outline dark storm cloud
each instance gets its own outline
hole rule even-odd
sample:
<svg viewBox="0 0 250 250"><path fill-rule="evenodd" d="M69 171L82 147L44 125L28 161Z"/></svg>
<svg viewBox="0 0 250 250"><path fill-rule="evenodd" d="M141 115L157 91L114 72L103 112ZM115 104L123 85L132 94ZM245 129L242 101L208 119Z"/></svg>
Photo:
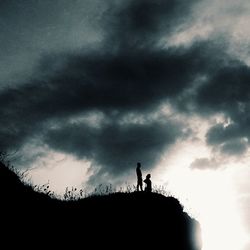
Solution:
<svg viewBox="0 0 250 250"><path fill-rule="evenodd" d="M248 126L247 124L242 124L239 122L236 124L231 124L225 127L223 124L218 124L212 127L208 132L206 136L208 144L215 146L219 149L222 153L230 155L240 155L246 152L248 145L248 143L246 139L249 137Z"/></svg>
<svg viewBox="0 0 250 250"><path fill-rule="evenodd" d="M229 59L225 64L219 65L215 72L211 72L208 78L207 83L203 85L198 89L195 101L200 113L201 112L206 112L223 113L231 122L227 125L221 123L214 125L208 132L206 136L208 144L219 147L223 153L232 154L241 154L245 152L247 148L247 143L245 139L250 139L250 134L249 130L250 122L249 110L250 106L250 68L241 62L236 60Z"/></svg>
<svg viewBox="0 0 250 250"><path fill-rule="evenodd" d="M208 131L207 136L207 142L212 145L221 144L224 142L230 141L232 139L237 138L242 135L242 131L240 131L239 126L236 124L231 124L227 126L224 126L224 124L217 124L214 126Z"/></svg>
<svg viewBox="0 0 250 250"><path fill-rule="evenodd" d="M30 82L21 85L17 87L7 89L0 94L0 108L2 116L2 128L1 126L2 145L6 144L12 146L18 143L42 128L51 119L61 119L72 116L84 111L99 110L107 113L111 113L115 111L122 114L136 111L143 112L147 112L157 107L160 103L168 98L173 98L184 90L195 78L199 68L205 67L202 51L202 45L196 45L192 49L184 50L171 49L158 51L138 50L127 53L120 52L114 55L109 53L101 54L94 52L87 54L72 56L69 55L50 57L47 62L54 71L44 74L44 77L40 77L40 72L36 74L40 79L33 78ZM58 60L62 61L62 65L55 69L52 62ZM47 64L44 60L42 65Z"/></svg>
<svg viewBox="0 0 250 250"><path fill-rule="evenodd" d="M82 124L71 124L63 126L48 131L45 137L45 141L51 148L75 155L81 159L91 160L91 162L95 162L95 165L102 166L102 170L99 174L107 172L116 175L134 167L137 161L141 161L145 169L154 167L156 163L160 160L162 153L182 134L181 127L177 124L172 124L169 122L158 122L152 121L151 123L143 124L118 124L113 121L111 123L100 127L101 128L95 128Z"/></svg>
<svg viewBox="0 0 250 250"><path fill-rule="evenodd" d="M108 6L108 1L96 0L38 0L1 0L0 3L0 49L0 87L1 89L7 86L23 83L33 72L38 60L45 54L55 53L55 51L75 51L85 47L95 47L102 39L102 28L100 27L99 18Z"/></svg>
<svg viewBox="0 0 250 250"><path fill-rule="evenodd" d="M124 1L120 8L116 9L110 9L107 13L108 16L106 25L110 27L108 35L108 44L112 41L110 48L115 45L115 49L128 49L143 48L147 47L150 48L158 43L160 39L169 34L181 26L185 26L192 17L191 12L193 6L198 0L185 1L179 0L154 0L156 1L148 0L143 0L133 1Z"/></svg>
<svg viewBox="0 0 250 250"><path fill-rule="evenodd" d="M240 108L239 104L241 103L244 104L248 102L250 97L250 87L249 83L250 79L250 72L249 67L240 61L234 60L227 58L226 64L225 62L221 65L217 65L216 71L211 73L208 80L208 84L203 85L199 90L199 94L197 99L199 104L205 107L212 109L216 109L219 111L229 111L236 119L239 115Z"/></svg>
<svg viewBox="0 0 250 250"><path fill-rule="evenodd" d="M186 24L192 17L192 6L196 1L185 1L142 0L138 1L120 1L115 4L109 4L97 19L105 35L99 48L85 47L78 52L50 53L43 57L39 65L26 80L11 88L6 88L0 92L0 111L1 115L0 142L0 149L15 149L20 147L36 136L55 149L74 154L81 158L91 159L108 171L108 165L111 171L120 173L127 167L120 162L124 159L128 161L138 161L137 157L145 159L149 168L155 163L165 148L175 142L178 136L182 136L181 129L175 129L173 124L165 129L165 125L158 122L140 125L136 124L122 125L118 123L119 118L131 112L137 112L144 115L156 110L162 102L169 101L183 112L189 112L188 107L190 103L194 106L193 112L202 113L206 112L213 113L220 111L225 113L233 119L241 129L241 136L247 134L246 126L249 121L239 116L239 111L246 109L249 73L249 69L244 65L232 60L212 41L198 42L189 47L161 48L159 41ZM60 123L65 123L69 119L88 112L104 112L106 117L112 121L110 125L106 125L98 129L88 127L83 124L82 128L75 126L61 126ZM224 140L238 139L239 130L237 126L234 133L227 133L215 128L208 133L207 140L209 144L214 145L224 146L223 150L227 152L233 149L232 143L227 145ZM207 80L191 95L187 94L189 89L199 80L201 76L206 76ZM135 153L130 150L135 144L138 148ZM51 130L52 125L59 125L59 129ZM169 131L174 132L170 137ZM242 129L244 123L245 130Z"/></svg>
<svg viewBox="0 0 250 250"><path fill-rule="evenodd" d="M197 69L196 74L201 76L201 80L196 83L196 87L191 91L188 87L183 93L173 100L173 102L180 112L197 113L205 117L215 114L223 114L228 122L228 124L220 122L214 125L209 129L206 135L207 144L223 154L232 155L241 155L247 150L250 137L250 130L249 132L250 123L250 68L244 63L232 57L224 52L223 50L219 51L218 48L211 46L211 43L207 42L208 47L204 46L203 49L205 54L203 58L206 64Z"/></svg>
<svg viewBox="0 0 250 250"><path fill-rule="evenodd" d="M100 13L99 18L95 17L92 23L98 21L105 35L101 46L97 48L84 46L79 53L47 53L42 59L39 65L26 80L13 87L5 88L0 94L1 127L0 132L0 148L6 150L17 149L24 145L34 138L44 141L55 149L74 154L81 158L86 158L103 167L102 171L123 172L128 166L124 162L135 162L140 158L148 168L154 166L164 149L176 140L181 134L181 130L177 129L179 125L165 125L158 122L141 125L136 124L124 125L118 124L119 117L135 111L146 116L149 111L156 110L159 104L169 98L173 98L185 89L195 77L197 68L204 66L200 45L187 50L175 49L163 50L157 46L159 39L171 32L187 19L191 9L191 2L187 3L178 0L172 1L164 1L160 0L152 1L120 1L114 4L109 2L102 11L93 11L93 7L89 9L90 1L85 1L87 10L92 10L91 14ZM13 2L5 3L5 16L10 12L9 20L17 23L21 31L7 31L9 35L16 34L21 45L24 38L29 41L30 37L21 35L21 33L29 34L28 29L23 29L24 25L28 27L33 23L40 27L51 29L54 24L60 32L55 34L61 34L61 24L67 27L77 23L70 20L66 23L57 21L69 17L61 10L69 10L73 19L72 5L67 2L62 6L58 2L48 3L31 1L17 4ZM81 128L76 126L64 127L59 125L60 129L56 130L50 129L57 124L64 123L71 118L87 112L95 113L96 111L104 113L107 119L112 120L111 125L99 128L87 127L83 124ZM49 12L56 9L56 22L54 19L55 15L49 15L47 23L47 8ZM13 47L13 39L10 44L6 39L3 47L7 46ZM50 41L55 45L54 40L48 39L48 48L57 49L50 45ZM9 9L17 10L16 19L12 18L14 14ZM86 17L82 27L86 29ZM32 34L37 35L32 25ZM61 41L58 35L55 41ZM84 37L88 38L88 31ZM45 31L44 35L51 34Z"/></svg>
<svg viewBox="0 0 250 250"><path fill-rule="evenodd" d="M138 125L122 126L114 123L108 127L104 127L99 130L84 126L80 129L75 127L65 127L57 131L51 131L50 127L55 123L65 122L69 118L87 112L103 111L109 119L114 121L120 119L112 117L114 112L121 116L129 112L138 112L144 114L155 108L167 98L174 97L186 87L193 78L197 62L192 61L193 54L200 54L200 49L195 47L193 51L172 50L166 51L157 48L156 44L160 37L170 32L184 20L190 10L190 4L185 4L181 1L121 1L115 4L108 4L104 9L104 15L100 15L100 25L106 33L105 39L100 50L86 49L77 54L56 54L44 57L39 66L27 80L14 87L3 90L0 94L1 125L0 134L1 142L0 149L18 149L32 138L37 137L43 141L42 135L50 134L43 139L53 148L77 155L80 158L88 158L102 166L109 166L112 171L121 172L127 167L120 161L136 161L140 158L144 158L147 167L151 167L157 160L165 146L174 142L177 136L177 130L172 126L170 130L161 124L157 123L145 125ZM54 15L49 15L47 20L48 11L57 10L57 19L66 18L61 13L62 8L59 2L48 3L31 1L22 3L10 2L5 2L3 8L10 21L6 27L10 27L10 22L16 22L22 33L29 34L28 29L22 29L34 22L39 27L47 28L51 31L53 24L61 31L58 20L54 21ZM8 35L16 34L21 45L24 38L29 41L29 37L21 35L18 30L11 31L6 30ZM6 41L1 47L13 47L14 40ZM71 4L65 3L63 8L72 11ZM86 1L86 9L90 9L90 2ZM16 19L12 18L14 14L11 9L16 11ZM65 27L76 22L69 21ZM33 34L38 35L32 25ZM190 61L189 66L186 66L186 61ZM7 20L3 15L1 20Z"/></svg>

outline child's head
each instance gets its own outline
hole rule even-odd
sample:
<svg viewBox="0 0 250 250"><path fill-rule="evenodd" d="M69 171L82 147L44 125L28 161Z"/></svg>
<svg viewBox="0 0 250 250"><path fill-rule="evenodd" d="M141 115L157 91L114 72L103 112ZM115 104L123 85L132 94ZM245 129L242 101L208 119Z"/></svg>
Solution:
<svg viewBox="0 0 250 250"><path fill-rule="evenodd" d="M149 175L148 173L146 176L146 179L150 179L151 177L150 173Z"/></svg>

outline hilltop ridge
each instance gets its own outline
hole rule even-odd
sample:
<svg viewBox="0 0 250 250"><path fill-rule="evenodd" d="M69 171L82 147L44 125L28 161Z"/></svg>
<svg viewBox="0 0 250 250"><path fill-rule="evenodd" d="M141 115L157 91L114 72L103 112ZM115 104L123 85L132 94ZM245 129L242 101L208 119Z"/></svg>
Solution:
<svg viewBox="0 0 250 250"><path fill-rule="evenodd" d="M30 186L23 184L15 173L0 163L0 190L1 202L2 226L11 231L14 227L18 235L27 234L33 237L37 237L36 233L54 233L60 234L62 238L74 239L79 238L87 242L93 235L96 240L90 242L93 246L101 241L104 246L111 248L116 246L116 242L123 242L122 245L138 246L147 248L148 244L153 244L157 250L162 248L172 250L201 250L200 242L196 241L196 233L201 231L198 222L191 218L184 212L182 207L178 200L172 197L166 197L160 194L154 193L137 192L125 193L114 193L106 195L97 195L78 200L72 200L66 201L54 199L45 194L36 192Z"/></svg>

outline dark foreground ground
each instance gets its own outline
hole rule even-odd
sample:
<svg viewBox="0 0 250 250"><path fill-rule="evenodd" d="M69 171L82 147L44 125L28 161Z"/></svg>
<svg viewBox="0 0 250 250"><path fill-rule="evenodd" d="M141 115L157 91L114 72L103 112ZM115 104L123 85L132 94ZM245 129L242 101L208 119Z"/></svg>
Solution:
<svg viewBox="0 0 250 250"><path fill-rule="evenodd" d="M197 232L200 233L200 228L198 223L183 212L183 208L175 198L169 197L154 193L148 194L143 192L123 193L116 193L103 196L95 196L75 201L63 201L52 199L47 195L36 192L29 186L24 185L15 174L7 168L0 164L0 185L1 207L1 234L0 243L6 241L9 246L0 249L8 249L17 244L21 248L30 248L34 249L47 248L93 249L97 248L108 249L157 249L180 250L201 250L200 244L196 237Z"/></svg>

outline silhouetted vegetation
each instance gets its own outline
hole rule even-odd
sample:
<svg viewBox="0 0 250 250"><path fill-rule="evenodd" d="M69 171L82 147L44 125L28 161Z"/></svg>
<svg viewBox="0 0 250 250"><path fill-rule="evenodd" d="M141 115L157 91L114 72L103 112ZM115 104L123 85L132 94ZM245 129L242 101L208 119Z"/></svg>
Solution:
<svg viewBox="0 0 250 250"><path fill-rule="evenodd" d="M147 248L149 243L153 245L155 249L184 250L200 250L201 248L195 239L195 232L200 230L199 225L196 221L183 212L183 208L178 201L173 197L166 197L160 192L168 192L162 187L155 192L150 193L144 192L137 192L137 186L128 186L117 190L111 185L100 185L91 193L86 193L83 189L67 188L63 198L65 200L58 199L54 193L49 190L49 183L39 186L34 186L23 183L18 176L25 178L25 172L13 172L0 161L0 189L1 203L2 227L5 228L4 235L11 231L12 238L21 236L26 239L32 237L39 237L39 235L47 235L43 241L50 239L55 240L55 234L59 234L59 239L62 241L68 240L73 242L81 240L83 244L91 244L89 249L95 248L97 243L101 243L104 248L135 248L133 247Z"/></svg>

